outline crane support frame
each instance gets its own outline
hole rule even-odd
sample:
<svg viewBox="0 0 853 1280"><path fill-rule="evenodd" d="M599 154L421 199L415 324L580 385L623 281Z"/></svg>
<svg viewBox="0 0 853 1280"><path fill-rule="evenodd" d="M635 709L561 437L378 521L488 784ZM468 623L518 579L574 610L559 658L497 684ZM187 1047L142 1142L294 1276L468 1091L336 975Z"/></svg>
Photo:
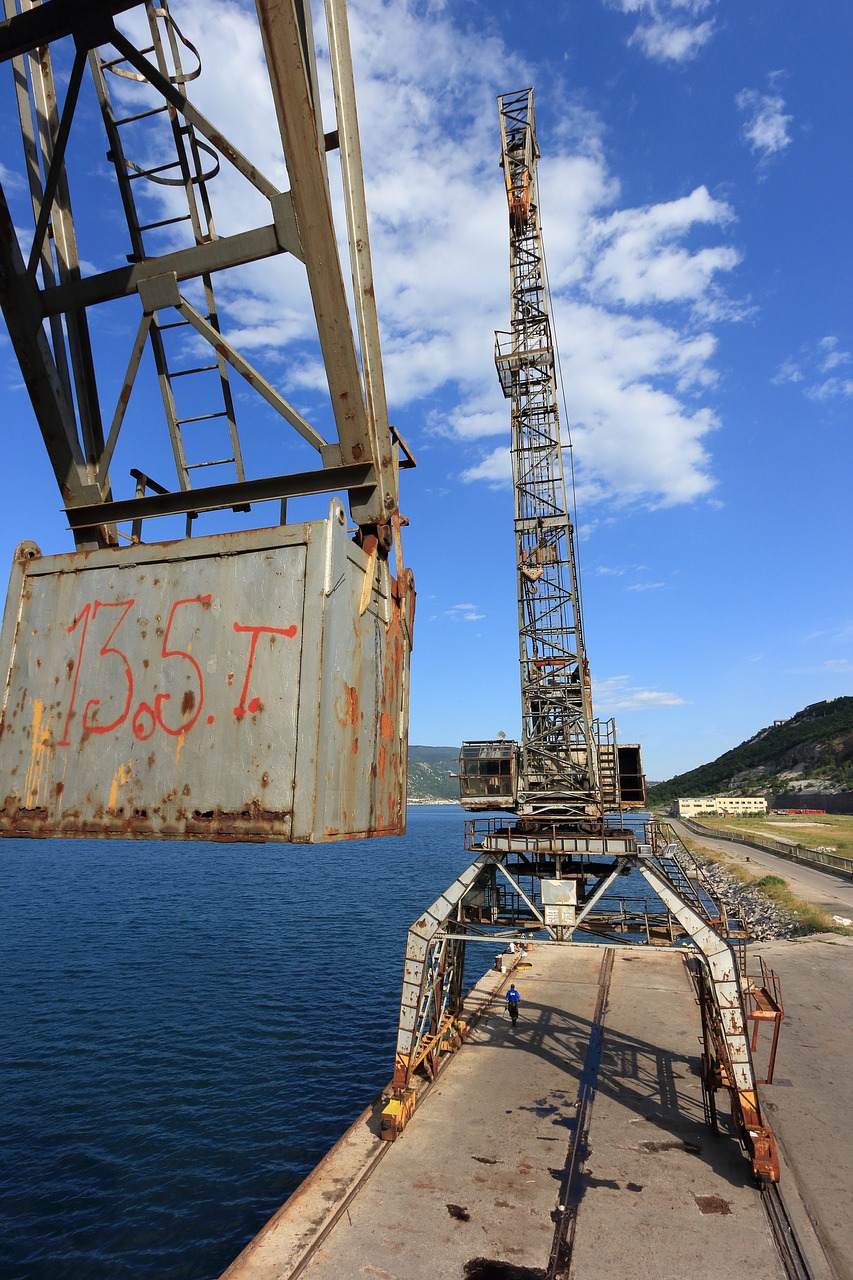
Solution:
<svg viewBox="0 0 853 1280"><path fill-rule="evenodd" d="M526 836L504 825L503 829L470 822L468 846L477 856L409 929L391 1095L397 1099L396 1122L383 1136L394 1139L414 1106L413 1080L423 1063L432 1074L435 1052L458 1049L464 1038L463 990L460 983L466 940L495 945L523 934L540 942L571 945L574 934L596 938L596 909L620 876L638 870L693 944L703 1032L703 1089L708 1096L721 1087L728 1091L735 1128L760 1186L779 1181L780 1169L774 1136L763 1118L758 1095L740 971L735 950L709 911L719 910L711 898L706 902L672 859L670 845L654 849L655 832L637 846L627 837L574 837L575 848L568 849L566 836ZM555 883L571 887L571 893L553 893ZM511 901L501 893L501 880L511 887ZM548 905L560 901L571 905Z"/></svg>
<svg viewBox="0 0 853 1280"><path fill-rule="evenodd" d="M149 442L132 428L132 399L147 348L152 352L178 484L169 503L157 503L166 486L158 485L134 519L181 512L189 536L201 508L249 512L258 495L239 491L247 476L231 378L236 372L319 456L320 469L334 473L334 487L321 481L315 492L348 486L351 519L387 553L398 505L398 467L413 463L389 426L377 322L346 12L343 0L325 0L336 119L330 132L324 132L311 15L307 0L257 0L258 18L291 186L283 192L188 98L188 84L201 73L201 55L176 23L166 0L3 1L5 21L0 21L0 62L11 65L35 229L25 253L20 250L7 194L0 183L0 304L79 549L116 545L119 532L109 469L120 439L142 450ZM282 254L304 264L311 293L337 440L308 422L224 336L213 280L225 271ZM131 250L123 265L92 271L81 258L68 155L88 68L97 97ZM127 348L125 376L108 418L104 416L104 385L89 332L90 310L136 295L142 308L138 330ZM214 214L215 179L225 165L238 174L269 211L267 222L221 237ZM356 339L338 249L327 169L327 151L341 149ZM152 219L138 193L144 187L150 193L170 188L184 210ZM53 66L51 45L70 36L75 50L64 99ZM143 48L116 21L134 8L144 17L149 43ZM214 476L213 489L229 486L228 500L193 504L199 477ZM181 410L191 384L205 412ZM162 469L140 455L135 468L150 476ZM197 358L199 335L209 347L208 361ZM289 488L284 484L271 496L286 502ZM220 404L207 403L216 384Z"/></svg>

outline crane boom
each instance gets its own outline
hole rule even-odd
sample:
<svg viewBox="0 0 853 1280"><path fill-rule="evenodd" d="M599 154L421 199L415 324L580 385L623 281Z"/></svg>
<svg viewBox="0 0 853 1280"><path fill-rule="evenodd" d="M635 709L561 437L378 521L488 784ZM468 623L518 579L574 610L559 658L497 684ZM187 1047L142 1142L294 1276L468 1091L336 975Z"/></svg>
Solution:
<svg viewBox="0 0 853 1280"><path fill-rule="evenodd" d="M537 149L532 89L498 98L504 171L509 209L511 332L496 334L495 360L501 387L511 403L511 449L514 502L522 716L522 730L518 813L564 820L602 816L602 803L588 669L583 636L574 533L567 504L552 333L548 307L536 184Z"/></svg>

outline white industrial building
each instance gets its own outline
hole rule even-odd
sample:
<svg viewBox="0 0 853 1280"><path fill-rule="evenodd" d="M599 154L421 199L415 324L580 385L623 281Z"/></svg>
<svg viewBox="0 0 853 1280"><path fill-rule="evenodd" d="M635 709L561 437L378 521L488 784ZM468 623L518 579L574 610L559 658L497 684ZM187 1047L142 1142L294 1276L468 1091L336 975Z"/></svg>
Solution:
<svg viewBox="0 0 853 1280"><path fill-rule="evenodd" d="M671 816L686 818L701 816L734 816L764 814L768 808L766 798L760 797L719 795L699 798L678 798L671 803Z"/></svg>

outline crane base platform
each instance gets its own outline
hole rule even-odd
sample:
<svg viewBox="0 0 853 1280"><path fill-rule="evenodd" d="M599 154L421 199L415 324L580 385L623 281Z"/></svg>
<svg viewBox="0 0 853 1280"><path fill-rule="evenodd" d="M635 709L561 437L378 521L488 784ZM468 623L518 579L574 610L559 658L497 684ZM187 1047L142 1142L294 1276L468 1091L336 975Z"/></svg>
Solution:
<svg viewBox="0 0 853 1280"><path fill-rule="evenodd" d="M629 856L638 854L638 849L633 836L617 837L604 837L577 835L564 835L548 833L527 834L514 831L504 831L485 835L471 847L481 851L498 852L541 853L567 855L582 853L609 856Z"/></svg>

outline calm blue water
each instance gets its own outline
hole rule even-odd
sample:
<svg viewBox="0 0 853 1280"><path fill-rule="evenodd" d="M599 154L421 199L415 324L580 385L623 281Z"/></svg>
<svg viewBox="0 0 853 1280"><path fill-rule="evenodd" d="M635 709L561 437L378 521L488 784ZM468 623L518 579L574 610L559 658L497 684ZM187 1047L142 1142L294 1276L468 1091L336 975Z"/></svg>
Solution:
<svg viewBox="0 0 853 1280"><path fill-rule="evenodd" d="M180 1280L218 1275L391 1077L406 928L466 866L460 808L427 806L410 809L407 837L317 847L81 841L0 841L0 959L6 987L0 1035L3 1090L0 1144L0 1275L6 1280ZM487 945L469 948L468 975L473 982L492 962L494 953Z"/></svg>
<svg viewBox="0 0 853 1280"><path fill-rule="evenodd" d="M1 956L5 990L0 1036L3 1083L0 1160L0 1274L7 1280L186 1279L217 1276L391 1077L406 927L466 865L459 808L413 807L407 837L319 847L80 841L0 841ZM484 971L493 957L484 947L479 968Z"/></svg>

